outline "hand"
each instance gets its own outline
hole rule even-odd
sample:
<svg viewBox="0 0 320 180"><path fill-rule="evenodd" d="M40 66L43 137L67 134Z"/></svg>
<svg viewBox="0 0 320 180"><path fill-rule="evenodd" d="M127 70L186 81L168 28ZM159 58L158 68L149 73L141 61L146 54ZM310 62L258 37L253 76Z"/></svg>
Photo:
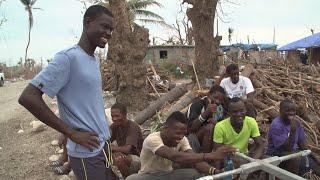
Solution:
<svg viewBox="0 0 320 180"><path fill-rule="evenodd" d="M92 132L84 132L73 130L70 136L70 139L76 143L81 145L87 148L91 151L93 151L93 149L101 147L98 139L98 135L96 133Z"/></svg>
<svg viewBox="0 0 320 180"><path fill-rule="evenodd" d="M207 154L210 154L208 155L207 155L207 159L212 160L224 160L227 155L230 154L234 154L237 150L236 148L229 146L222 146L218 148L217 149L217 150L213 152Z"/></svg>
<svg viewBox="0 0 320 180"><path fill-rule="evenodd" d="M58 146L61 148L63 148L64 144L65 146L67 142L67 137L65 135L61 134L60 135L58 139Z"/></svg>
<svg viewBox="0 0 320 180"><path fill-rule="evenodd" d="M208 104L204 113L204 117L202 118L206 118L205 119L209 117L211 117L209 116L216 112L217 105L216 104L211 102L210 98L208 98L209 103Z"/></svg>
<svg viewBox="0 0 320 180"><path fill-rule="evenodd" d="M291 131L295 131L299 125L299 124L298 120L294 117L291 117L293 118L288 117L290 121L290 125Z"/></svg>
<svg viewBox="0 0 320 180"><path fill-rule="evenodd" d="M206 121L210 124L211 124L215 125L217 122L218 121L214 120L214 118L210 118Z"/></svg>

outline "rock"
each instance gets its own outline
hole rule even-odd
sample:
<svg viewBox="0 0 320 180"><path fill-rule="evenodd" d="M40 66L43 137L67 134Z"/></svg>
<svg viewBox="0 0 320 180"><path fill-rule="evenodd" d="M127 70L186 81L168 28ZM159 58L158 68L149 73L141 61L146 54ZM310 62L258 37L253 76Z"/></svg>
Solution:
<svg viewBox="0 0 320 180"><path fill-rule="evenodd" d="M40 121L35 121L31 122L32 124L32 130L30 131L35 132L40 132L45 130L46 125Z"/></svg>
<svg viewBox="0 0 320 180"><path fill-rule="evenodd" d="M66 175L62 175L60 179L58 180L72 180Z"/></svg>
<svg viewBox="0 0 320 180"><path fill-rule="evenodd" d="M71 170L69 173L69 177L71 178L75 178L75 175L73 171Z"/></svg>
<svg viewBox="0 0 320 180"><path fill-rule="evenodd" d="M52 142L51 140L51 145L54 146L58 146L58 140L53 140Z"/></svg>
<svg viewBox="0 0 320 180"><path fill-rule="evenodd" d="M20 131L19 129L17 133L20 134L24 133L24 130L20 129Z"/></svg>
<svg viewBox="0 0 320 180"><path fill-rule="evenodd" d="M1 150L4 148L0 147L0 151Z"/></svg>
<svg viewBox="0 0 320 180"><path fill-rule="evenodd" d="M59 157L58 155L53 155L49 157L49 161L51 162L56 161L60 158Z"/></svg>
<svg viewBox="0 0 320 180"><path fill-rule="evenodd" d="M61 149L57 151L58 154L62 154L63 153L63 149Z"/></svg>

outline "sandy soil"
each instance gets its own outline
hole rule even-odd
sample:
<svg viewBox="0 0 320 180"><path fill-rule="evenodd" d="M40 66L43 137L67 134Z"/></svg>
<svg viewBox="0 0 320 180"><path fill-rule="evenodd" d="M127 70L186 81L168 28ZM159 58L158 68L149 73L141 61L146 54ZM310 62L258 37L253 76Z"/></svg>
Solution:
<svg viewBox="0 0 320 180"><path fill-rule="evenodd" d="M37 119L21 106L18 103L18 98L24 88L29 83L26 81L19 81L21 82L10 83L0 88L0 163L0 180L9 180L13 179L18 180L45 180L43 179L52 180L59 179L60 177L52 173L49 167L49 163L48 158L55 153L56 147L51 146L51 141L58 138L58 133L51 128L47 127L45 131L38 133L31 132L30 122ZM50 108L55 108L51 102L54 101L46 96L45 99ZM16 133L22 128L25 132L21 134Z"/></svg>

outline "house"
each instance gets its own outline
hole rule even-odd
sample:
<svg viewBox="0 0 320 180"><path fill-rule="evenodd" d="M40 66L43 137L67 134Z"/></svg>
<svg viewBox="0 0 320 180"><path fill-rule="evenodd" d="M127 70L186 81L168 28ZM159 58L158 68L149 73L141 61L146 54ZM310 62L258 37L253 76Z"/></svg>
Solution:
<svg viewBox="0 0 320 180"><path fill-rule="evenodd" d="M164 61L166 61L181 62L185 64L189 64L190 62L190 58L194 60L195 56L194 51L194 45L151 45L149 47L145 57L145 61L147 62L160 63Z"/></svg>
<svg viewBox="0 0 320 180"><path fill-rule="evenodd" d="M281 48L277 49L280 51L286 51L287 53L287 58L290 59L294 59L298 60L299 58L299 50L302 49L306 49L308 52L308 61L313 64L317 64L320 63L320 32L312 35L298 40L281 47Z"/></svg>

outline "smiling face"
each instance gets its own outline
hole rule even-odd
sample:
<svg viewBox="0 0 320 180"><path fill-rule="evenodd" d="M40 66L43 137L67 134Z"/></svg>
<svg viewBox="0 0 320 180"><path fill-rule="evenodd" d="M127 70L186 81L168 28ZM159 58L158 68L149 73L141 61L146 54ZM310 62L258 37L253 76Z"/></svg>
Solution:
<svg viewBox="0 0 320 180"><path fill-rule="evenodd" d="M167 138L167 143L166 145L170 147L174 147L177 146L186 134L187 132L187 125L183 123L177 122L173 123L172 123L166 127L166 135L168 139Z"/></svg>
<svg viewBox="0 0 320 180"><path fill-rule="evenodd" d="M92 46L97 47L104 48L108 41L111 37L112 32L114 27L113 28L114 21L112 17L104 13L100 13L102 14L98 14L95 18L86 18L84 24L87 37L89 41Z"/></svg>
<svg viewBox="0 0 320 180"><path fill-rule="evenodd" d="M111 115L113 123L117 126L124 126L127 120L126 115L123 113L122 113L120 109L119 109L113 108L115 109L111 109Z"/></svg>
<svg viewBox="0 0 320 180"><path fill-rule="evenodd" d="M245 105L243 101L239 101L237 102L230 102L229 106L229 110L230 118L233 123L238 125L242 125L245 118L246 112L246 110Z"/></svg>

